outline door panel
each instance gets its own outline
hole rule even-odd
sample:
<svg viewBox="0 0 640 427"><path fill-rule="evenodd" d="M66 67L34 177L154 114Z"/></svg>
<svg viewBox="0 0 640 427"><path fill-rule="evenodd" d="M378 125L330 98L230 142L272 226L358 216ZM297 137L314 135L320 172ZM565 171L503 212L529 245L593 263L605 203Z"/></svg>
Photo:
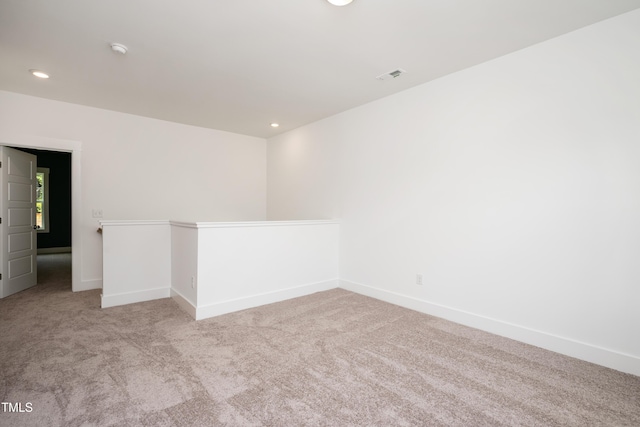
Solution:
<svg viewBox="0 0 640 427"><path fill-rule="evenodd" d="M8 213L7 225L11 231L17 227L31 226L35 218L34 211L36 210L33 208L9 208Z"/></svg>
<svg viewBox="0 0 640 427"><path fill-rule="evenodd" d="M0 217L2 221L0 225L1 246L0 251L1 264L0 297L5 297L35 285L37 281L37 246L35 224L35 202L36 182L35 175L37 167L36 156L7 147L0 147L2 162L0 166Z"/></svg>
<svg viewBox="0 0 640 427"><path fill-rule="evenodd" d="M31 256L21 257L22 258L13 259L9 261L9 272L8 276L13 279L17 279L29 274L33 273L33 260Z"/></svg>
<svg viewBox="0 0 640 427"><path fill-rule="evenodd" d="M17 233L9 235L8 242L8 253L13 253L32 249L32 242L31 233L29 232L27 233Z"/></svg>
<svg viewBox="0 0 640 427"><path fill-rule="evenodd" d="M10 157L10 161L6 163L7 170L7 174L11 177L31 179L34 175L37 167L36 164L35 156L21 151L12 149L8 147L2 147L6 148L5 153ZM25 156L32 156L34 159L29 158ZM6 182L14 182L16 181L10 180Z"/></svg>
<svg viewBox="0 0 640 427"><path fill-rule="evenodd" d="M31 203L33 201L34 195L31 194L32 186L28 184L10 182L8 185L8 201L27 202Z"/></svg>

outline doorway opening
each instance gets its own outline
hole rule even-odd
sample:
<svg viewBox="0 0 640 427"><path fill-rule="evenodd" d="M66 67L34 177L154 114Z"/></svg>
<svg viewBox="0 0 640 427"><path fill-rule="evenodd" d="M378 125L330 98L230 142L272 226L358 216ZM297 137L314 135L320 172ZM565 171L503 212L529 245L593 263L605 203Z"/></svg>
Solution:
<svg viewBox="0 0 640 427"><path fill-rule="evenodd" d="M82 237L81 216L82 210L81 181L81 163L82 145L80 141L64 140L32 135L4 135L0 133L0 145L22 149L30 149L70 153L71 157L71 243L72 250L71 255L71 287L73 292L99 288L102 281L93 280L86 283L82 281L81 267L82 255Z"/></svg>
<svg viewBox="0 0 640 427"><path fill-rule="evenodd" d="M36 156L38 172L38 189L36 201L37 246L37 256L38 284L42 284L48 281L60 279L53 273L60 271L66 272L71 266L72 238L71 228L72 222L71 199L71 153L67 152L44 150L21 147L12 147ZM68 276L69 290L71 290L71 280Z"/></svg>
<svg viewBox="0 0 640 427"><path fill-rule="evenodd" d="M44 168L42 183L38 179L39 192L37 202L37 211L36 222L38 226L37 234L38 238L38 254L57 253L71 253L72 244L71 235L72 214L71 209L71 153L45 150L41 150L18 147L13 148L35 155L37 159L38 172Z"/></svg>

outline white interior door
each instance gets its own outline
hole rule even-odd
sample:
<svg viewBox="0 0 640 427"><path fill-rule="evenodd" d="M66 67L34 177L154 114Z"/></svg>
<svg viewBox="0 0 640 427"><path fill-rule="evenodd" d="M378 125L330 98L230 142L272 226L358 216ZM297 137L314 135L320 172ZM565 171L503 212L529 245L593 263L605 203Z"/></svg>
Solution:
<svg viewBox="0 0 640 427"><path fill-rule="evenodd" d="M0 299L33 286L37 283L37 238L35 222L36 212L35 202L36 196L36 179L37 159L34 155L7 147L0 147L1 156L0 173L0 228L1 242L0 257L2 258L0 275Z"/></svg>

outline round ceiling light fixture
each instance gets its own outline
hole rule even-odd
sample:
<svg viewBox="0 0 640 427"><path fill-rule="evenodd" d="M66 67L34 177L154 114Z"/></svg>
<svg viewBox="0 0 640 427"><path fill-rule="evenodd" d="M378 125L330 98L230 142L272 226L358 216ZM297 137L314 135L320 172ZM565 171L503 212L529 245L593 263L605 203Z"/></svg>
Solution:
<svg viewBox="0 0 640 427"><path fill-rule="evenodd" d="M112 51L116 53L123 54L123 55L127 53L128 49L126 46L118 43L113 43L109 46L111 46Z"/></svg>
<svg viewBox="0 0 640 427"><path fill-rule="evenodd" d="M345 6L351 3L353 1L351 0L328 0L329 3L336 6Z"/></svg>
<svg viewBox="0 0 640 427"><path fill-rule="evenodd" d="M42 71L33 69L30 69L29 72L36 77L43 79L48 79L50 76L46 73Z"/></svg>

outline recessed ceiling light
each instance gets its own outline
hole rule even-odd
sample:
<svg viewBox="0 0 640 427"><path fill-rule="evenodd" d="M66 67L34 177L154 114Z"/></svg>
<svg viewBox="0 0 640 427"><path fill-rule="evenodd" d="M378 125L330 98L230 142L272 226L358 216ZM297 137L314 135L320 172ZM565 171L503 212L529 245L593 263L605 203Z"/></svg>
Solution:
<svg viewBox="0 0 640 427"><path fill-rule="evenodd" d="M110 46L113 52L121 54L123 54L123 55L127 53L128 49L126 46L119 43L112 43Z"/></svg>
<svg viewBox="0 0 640 427"><path fill-rule="evenodd" d="M47 74L41 71L33 69L29 70L29 72L35 76L42 79L48 79L50 76Z"/></svg>
<svg viewBox="0 0 640 427"><path fill-rule="evenodd" d="M274 128L280 127L279 126L279 124L277 123L271 123L270 126Z"/></svg>
<svg viewBox="0 0 640 427"><path fill-rule="evenodd" d="M353 1L351 0L328 0L332 5L339 6L344 6L349 4Z"/></svg>

